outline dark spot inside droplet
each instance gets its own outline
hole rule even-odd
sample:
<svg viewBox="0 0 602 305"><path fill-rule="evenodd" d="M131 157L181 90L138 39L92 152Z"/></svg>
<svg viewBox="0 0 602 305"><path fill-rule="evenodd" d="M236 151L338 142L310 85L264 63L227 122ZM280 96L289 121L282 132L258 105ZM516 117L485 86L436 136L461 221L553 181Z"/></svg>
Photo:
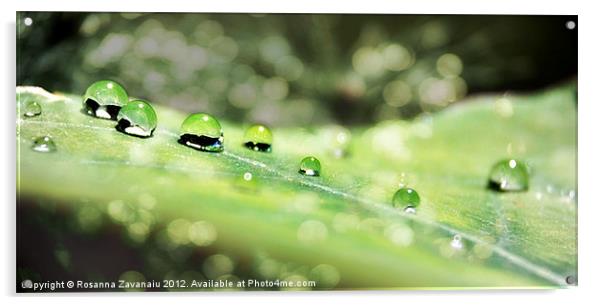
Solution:
<svg viewBox="0 0 602 305"><path fill-rule="evenodd" d="M490 180L489 179L487 187L491 190L497 191L499 192L503 192L501 184L497 182Z"/></svg>
<svg viewBox="0 0 602 305"><path fill-rule="evenodd" d="M250 149L255 151L266 152L271 152L271 145L269 144L264 143L247 142L243 144L245 145L244 146Z"/></svg>
<svg viewBox="0 0 602 305"><path fill-rule="evenodd" d="M121 108L121 106L113 105L106 105L105 108L107 112L111 117L112 120L116 120L117 118L117 116Z"/></svg>
<svg viewBox="0 0 602 305"><path fill-rule="evenodd" d="M223 144L221 138L217 138L200 135L201 136L190 134L184 134L179 137L178 143L194 148L198 150L210 152L218 152L223 151Z"/></svg>
<svg viewBox="0 0 602 305"><path fill-rule="evenodd" d="M519 190L509 190L502 185L503 184L497 181L489 180L487 185L488 189L499 192L517 191ZM519 191L525 191L529 188L527 187L524 188Z"/></svg>
<svg viewBox="0 0 602 305"><path fill-rule="evenodd" d="M145 135L141 135L129 132L126 131L126 129L132 126L133 126L129 120L125 119L120 119L119 121L118 119L118 124L115 126L116 130L117 130L130 136L132 136L140 138L147 138L150 136Z"/></svg>
<svg viewBox="0 0 602 305"><path fill-rule="evenodd" d="M119 112L121 108L121 106L115 105L108 105L102 106L96 101L90 98L87 98L84 104L85 105L83 111L87 114L95 117L104 118L97 115L97 111L102 107L109 115L111 120L116 120Z"/></svg>
<svg viewBox="0 0 602 305"><path fill-rule="evenodd" d="M125 132L125 129L131 126L131 122L128 120L124 119L120 119L118 122L117 126L116 124L116 129L122 132Z"/></svg>
<svg viewBox="0 0 602 305"><path fill-rule="evenodd" d="M99 107L101 105L94 100L89 98L85 100L84 106L85 104L84 111L85 113L90 115L95 116L96 111Z"/></svg>

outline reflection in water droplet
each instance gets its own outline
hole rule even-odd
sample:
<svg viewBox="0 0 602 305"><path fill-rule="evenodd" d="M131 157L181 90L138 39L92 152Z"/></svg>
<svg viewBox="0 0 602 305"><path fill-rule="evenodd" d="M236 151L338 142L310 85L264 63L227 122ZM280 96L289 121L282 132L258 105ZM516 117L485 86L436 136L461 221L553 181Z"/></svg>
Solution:
<svg viewBox="0 0 602 305"><path fill-rule="evenodd" d="M197 113L189 116L185 119L181 126L179 143L202 151L213 152L221 152L224 148L223 144L224 140L222 127L216 118L206 113Z"/></svg>
<svg viewBox="0 0 602 305"><path fill-rule="evenodd" d="M522 162L515 159L501 160L493 166L489 176L489 188L501 192L520 191L524 191L528 189L529 181L529 172L527 166Z"/></svg>
<svg viewBox="0 0 602 305"><path fill-rule="evenodd" d="M450 241L450 246L455 249L462 249L464 246L462 239L463 238L459 235L454 235L454 236L451 242Z"/></svg>
<svg viewBox="0 0 602 305"><path fill-rule="evenodd" d="M23 116L28 117L32 117L40 115L42 112L42 108L38 102L32 100L28 100L23 104L23 108L22 110Z"/></svg>
<svg viewBox="0 0 602 305"><path fill-rule="evenodd" d="M416 209L414 207L410 206L409 206L405 208L404 207L404 212L408 214L416 214Z"/></svg>
<svg viewBox="0 0 602 305"><path fill-rule="evenodd" d="M402 187L394 195L392 201L393 206L397 208L405 209L410 208L416 208L420 203L420 197L414 189L410 188Z"/></svg>
<svg viewBox="0 0 602 305"><path fill-rule="evenodd" d="M246 131L244 137L244 146L254 151L267 152L271 152L272 146L273 136L269 128L263 125L256 124L250 127Z"/></svg>
<svg viewBox="0 0 602 305"><path fill-rule="evenodd" d="M117 130L134 136L143 137L150 137L157 126L157 116L152 106L147 101L137 99L129 102L119 110L117 117L118 124L116 127Z"/></svg>
<svg viewBox="0 0 602 305"><path fill-rule="evenodd" d="M300 173L307 176L319 176L321 171L321 166L320 161L316 158L311 156L307 156L309 157L306 157L301 161L300 166L299 173Z"/></svg>
<svg viewBox="0 0 602 305"><path fill-rule="evenodd" d="M56 147L55 143L50 136L44 136L34 139L34 141L32 147L33 150L39 152L52 152L56 151Z"/></svg>
<svg viewBox="0 0 602 305"><path fill-rule="evenodd" d="M102 80L94 83L88 87L83 97L83 109L85 113L99 118L115 120L119 111L122 106L126 105L129 100L126 90L119 84L113 81L107 80Z"/></svg>

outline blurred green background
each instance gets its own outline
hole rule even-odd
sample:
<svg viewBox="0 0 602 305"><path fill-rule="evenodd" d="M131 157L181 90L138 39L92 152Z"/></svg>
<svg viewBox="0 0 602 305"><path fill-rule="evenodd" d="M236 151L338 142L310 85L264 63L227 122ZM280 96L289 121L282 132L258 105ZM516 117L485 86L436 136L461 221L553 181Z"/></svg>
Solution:
<svg viewBox="0 0 602 305"><path fill-rule="evenodd" d="M233 121L257 121L276 126L331 123L350 124L366 124L386 119L413 117L424 111L435 111L476 92L537 89L576 77L577 57L577 30L567 28L567 22L578 20L575 16L378 15L238 14L191 14L79 13L18 12L17 43L18 63L17 84L41 86L49 90L74 93L83 92L94 80L110 78L121 82L132 95L187 112L205 111Z"/></svg>
<svg viewBox="0 0 602 305"><path fill-rule="evenodd" d="M17 290L23 280L195 279L316 279L323 283L315 289L394 289L468 287L556 287L576 283L576 231L577 190L576 173L577 16L319 15L287 14L173 14L21 12L17 15L17 109L34 100L43 108L41 116L18 118ZM116 132L113 121L97 120L81 113L81 95L92 82L110 78L123 84L130 96L148 99L158 111L159 125L153 137L144 140ZM221 154L201 153L176 143L178 127L188 113L201 111L213 114L223 123L227 149ZM486 189L488 171L493 163L509 157L522 159L535 169L527 192L501 194ZM275 151L266 155L242 147L244 128L255 121L274 127ZM416 219L404 217L390 206L391 197L404 184L419 191L422 201ZM324 171L319 178L298 175L298 161L308 154L320 158ZM32 138L48 135L56 141L57 152L44 154L30 150ZM449 247L456 233L466 238L459 252ZM252 173L251 186L241 179ZM40 86L56 95L34 88L28 86Z"/></svg>

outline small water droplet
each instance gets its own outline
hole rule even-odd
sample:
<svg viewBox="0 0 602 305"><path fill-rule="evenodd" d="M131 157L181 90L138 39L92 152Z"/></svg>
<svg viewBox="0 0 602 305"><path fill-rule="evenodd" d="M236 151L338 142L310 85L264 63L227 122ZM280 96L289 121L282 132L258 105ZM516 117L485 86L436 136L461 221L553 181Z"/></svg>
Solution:
<svg viewBox="0 0 602 305"><path fill-rule="evenodd" d="M27 100L23 105L23 115L26 117L32 117L40 115L42 112L42 108L38 102L31 100Z"/></svg>
<svg viewBox="0 0 602 305"><path fill-rule="evenodd" d="M451 242L450 241L450 246L455 249L462 249L464 246L462 239L463 238L459 235L454 235Z"/></svg>
<svg viewBox="0 0 602 305"><path fill-rule="evenodd" d="M528 189L529 179L529 172L527 166L522 162L515 159L501 160L493 166L489 176L489 188L494 190L503 192L514 191L523 191Z"/></svg>
<svg viewBox="0 0 602 305"><path fill-rule="evenodd" d="M247 172L243 174L243 179L246 181L251 181L253 179L253 175L249 172Z"/></svg>
<svg viewBox="0 0 602 305"><path fill-rule="evenodd" d="M252 126L247 129L244 135L244 146L254 151L267 152L271 152L272 148L273 135L270 129L266 126L257 124Z"/></svg>
<svg viewBox="0 0 602 305"><path fill-rule="evenodd" d="M420 197L418 193L412 188L402 187L395 193L392 199L392 203L394 207L402 209L408 213L414 213L416 212L415 208L420 204Z"/></svg>
<svg viewBox="0 0 602 305"><path fill-rule="evenodd" d="M209 152L221 152L224 148L223 144L224 140L222 127L216 118L206 113L196 113L187 117L184 121L181 126L179 143L193 148L199 150Z"/></svg>
<svg viewBox="0 0 602 305"><path fill-rule="evenodd" d="M576 278L573 276L567 276L565 280L568 285L572 285L576 284Z"/></svg>
<svg viewBox="0 0 602 305"><path fill-rule="evenodd" d="M56 151L56 146L54 142L50 136L44 136L34 139L34 141L32 147L33 150L39 152L52 152Z"/></svg>
<svg viewBox="0 0 602 305"><path fill-rule="evenodd" d="M119 110L117 117L118 124L117 124L116 129L127 134L140 137L150 137L157 126L157 116L152 106L147 102L143 100L134 100L129 102Z"/></svg>
<svg viewBox="0 0 602 305"><path fill-rule="evenodd" d="M321 171L321 166L320 161L316 158L312 156L308 156L301 160L300 166L299 173L309 176L319 176Z"/></svg>
<svg viewBox="0 0 602 305"><path fill-rule="evenodd" d="M83 97L83 111L88 114L99 118L116 120L118 113L123 106L126 105L129 99L126 90L119 84L110 80L102 80L94 83L88 87Z"/></svg>
<svg viewBox="0 0 602 305"><path fill-rule="evenodd" d="M33 100L26 100L21 104L23 108L21 108L24 117L29 118L42 114L42 106L37 102Z"/></svg>

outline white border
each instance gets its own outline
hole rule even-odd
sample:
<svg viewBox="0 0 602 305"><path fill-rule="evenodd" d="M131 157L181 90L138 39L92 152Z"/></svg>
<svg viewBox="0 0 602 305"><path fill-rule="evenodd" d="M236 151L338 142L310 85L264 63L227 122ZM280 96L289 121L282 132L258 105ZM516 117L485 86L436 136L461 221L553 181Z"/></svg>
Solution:
<svg viewBox="0 0 602 305"><path fill-rule="evenodd" d="M2 20L2 47L1 66L4 71L0 83L3 100L1 112L3 143L1 150L3 170L1 192L5 200L1 203L4 210L2 221L1 260L4 272L0 286L1 295L7 303L24 304L105 304L117 297L124 297L120 301L130 304L201 303L219 304L229 303L280 304L284 302L294 304L322 301L330 303L361 304L401 303L424 304L460 303L465 304L574 304L599 299L600 269L602 231L600 227L602 212L600 196L596 196L601 178L596 172L602 170L599 161L602 157L600 146L602 127L600 123L602 97L599 91L602 73L600 40L601 16L595 1L559 1L507 0L503 1L481 0L439 0L391 1L381 0L359 1L353 0L331 1L319 0L275 1L225 0L203 1L178 0L143 2L116 0L89 1L67 0L22 0L17 3L3 3L0 12ZM67 295L63 294L27 296L14 294L15 266L15 204L15 110L13 102L15 86L15 19L17 10L84 11L165 11L238 12L363 13L482 14L540 14L579 15L577 26L579 34L579 204L579 286L575 288L543 291L537 290L509 291L500 290L478 291L425 291L270 293L205 293L89 294Z"/></svg>

